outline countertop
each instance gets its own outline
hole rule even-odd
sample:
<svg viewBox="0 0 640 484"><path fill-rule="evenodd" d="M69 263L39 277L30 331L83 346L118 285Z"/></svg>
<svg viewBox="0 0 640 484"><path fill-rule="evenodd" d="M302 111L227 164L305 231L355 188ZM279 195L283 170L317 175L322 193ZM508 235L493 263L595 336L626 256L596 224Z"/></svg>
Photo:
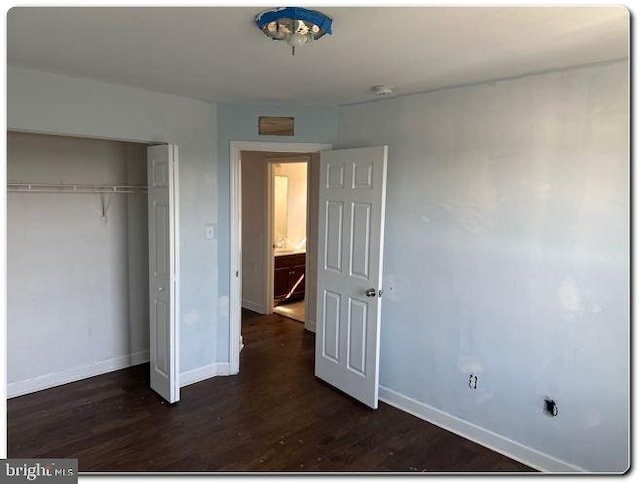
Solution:
<svg viewBox="0 0 640 484"><path fill-rule="evenodd" d="M306 249L275 249L274 253L275 257L289 255L300 254L304 254L306 253Z"/></svg>

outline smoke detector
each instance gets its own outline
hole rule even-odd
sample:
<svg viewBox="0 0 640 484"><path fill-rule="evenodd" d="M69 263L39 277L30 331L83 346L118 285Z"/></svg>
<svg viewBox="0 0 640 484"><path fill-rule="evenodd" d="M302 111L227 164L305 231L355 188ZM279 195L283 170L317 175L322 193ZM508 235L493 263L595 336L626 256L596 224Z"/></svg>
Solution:
<svg viewBox="0 0 640 484"><path fill-rule="evenodd" d="M390 86L383 85L379 85L371 88L371 89L375 94L377 97L381 97L388 96L392 95L394 92L393 88Z"/></svg>

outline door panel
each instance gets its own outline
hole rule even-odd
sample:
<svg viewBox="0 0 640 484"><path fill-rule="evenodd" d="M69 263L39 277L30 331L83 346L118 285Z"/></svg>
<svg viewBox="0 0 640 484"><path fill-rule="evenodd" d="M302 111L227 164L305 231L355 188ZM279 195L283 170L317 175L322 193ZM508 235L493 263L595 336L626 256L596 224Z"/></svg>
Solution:
<svg viewBox="0 0 640 484"><path fill-rule="evenodd" d="M168 378L169 369L167 364L168 362L168 355L165 349L167 346L167 324L169 317L167 309L167 305L163 301L156 299L155 304L155 323L156 327L155 336L155 348L154 368L156 372L160 373L162 377Z"/></svg>
<svg viewBox="0 0 640 484"><path fill-rule="evenodd" d="M330 359L337 364L339 364L339 345L340 323L340 295L327 290L324 290L324 310L323 314L324 318L321 320L323 329L322 335L323 347L323 352L322 356Z"/></svg>
<svg viewBox="0 0 640 484"><path fill-rule="evenodd" d="M153 204L154 228L155 257L154 266L154 273L155 277L161 277L168 281L169 275L169 253L168 255L170 234L169 223L169 209L166 203L154 201Z"/></svg>
<svg viewBox="0 0 640 484"><path fill-rule="evenodd" d="M319 246L318 261L316 375L336 387L373 408L377 408L378 392L379 341L382 271L382 246L384 231L384 214L386 181L387 146L322 152L321 157L319 208Z"/></svg>
<svg viewBox="0 0 640 484"><path fill-rule="evenodd" d="M326 217L325 232L331 235L325 238L324 245L324 251L325 255L323 263L324 270L332 270L340 273L342 270L342 250L343 206L343 202L326 201Z"/></svg>
<svg viewBox="0 0 640 484"><path fill-rule="evenodd" d="M367 312L368 306L359 301L351 299L349 302L349 332L348 355L347 368L359 374L364 377L366 376L366 357Z"/></svg>
<svg viewBox="0 0 640 484"><path fill-rule="evenodd" d="M350 263L350 276L359 277L365 280L369 279L370 236L371 214L371 203L355 203L352 205L351 228L351 244L349 257Z"/></svg>
<svg viewBox="0 0 640 484"><path fill-rule="evenodd" d="M177 145L160 145L147 148L148 169L149 243L150 336L150 387L171 404L179 400L178 362L177 301L177 227L176 220L177 154Z"/></svg>

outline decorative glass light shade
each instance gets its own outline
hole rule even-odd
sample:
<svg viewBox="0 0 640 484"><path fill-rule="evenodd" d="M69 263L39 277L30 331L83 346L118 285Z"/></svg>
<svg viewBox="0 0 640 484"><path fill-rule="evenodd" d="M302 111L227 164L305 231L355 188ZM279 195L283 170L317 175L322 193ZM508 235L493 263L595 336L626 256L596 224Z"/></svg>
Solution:
<svg viewBox="0 0 640 484"><path fill-rule="evenodd" d="M303 8L295 7L284 7L265 11L257 15L255 19L257 26L262 30L264 34L275 40L286 40L288 44L292 47L292 55L295 55L295 48L309 43L320 38L326 34L331 34L332 19L320 12Z"/></svg>

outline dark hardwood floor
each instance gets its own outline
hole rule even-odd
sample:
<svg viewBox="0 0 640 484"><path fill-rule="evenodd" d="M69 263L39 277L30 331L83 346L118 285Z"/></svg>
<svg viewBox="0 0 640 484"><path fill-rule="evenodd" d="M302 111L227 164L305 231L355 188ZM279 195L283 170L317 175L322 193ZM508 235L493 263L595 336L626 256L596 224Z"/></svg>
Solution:
<svg viewBox="0 0 640 484"><path fill-rule="evenodd" d="M314 334L304 331L301 323L277 315L265 316L243 310L243 334L245 347L241 353L241 371L239 375L213 378L181 389L181 402L169 406L148 388L148 365L142 365L8 400L8 456L16 458L78 458L80 472L204 471L359 472L528 472L532 469L490 450L428 423L381 402L378 411L371 410L313 377Z"/></svg>

